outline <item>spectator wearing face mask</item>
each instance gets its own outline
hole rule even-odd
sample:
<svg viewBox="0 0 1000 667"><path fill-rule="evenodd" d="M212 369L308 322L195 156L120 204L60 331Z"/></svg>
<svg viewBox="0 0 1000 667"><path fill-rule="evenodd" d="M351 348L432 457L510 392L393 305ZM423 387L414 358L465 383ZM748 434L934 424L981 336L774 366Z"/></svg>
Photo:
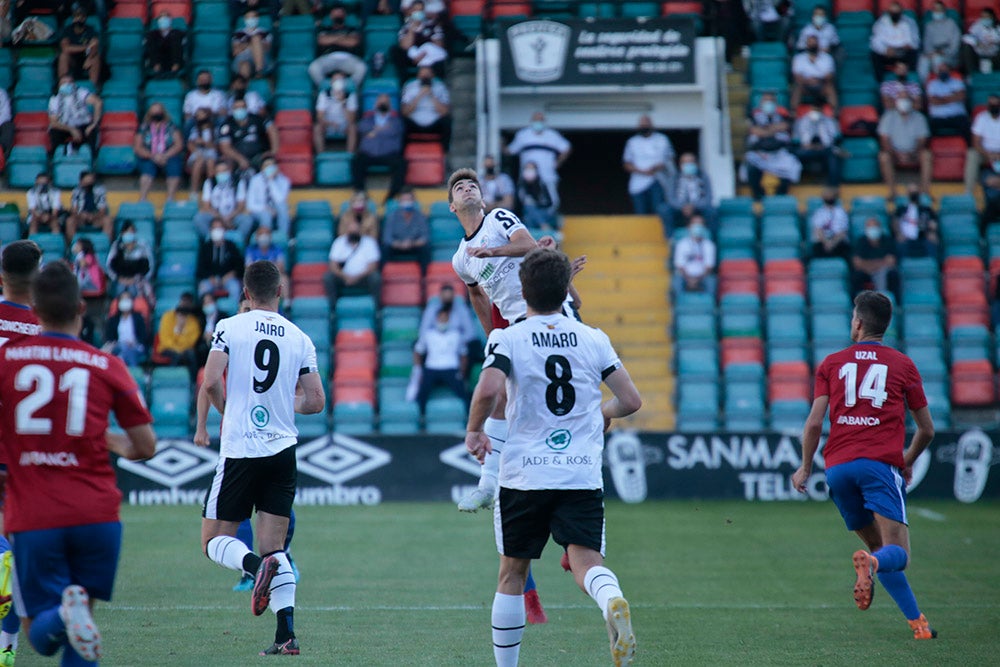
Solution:
<svg viewBox="0 0 1000 667"><path fill-rule="evenodd" d="M458 332L468 348L470 345L470 352L480 349L476 326L473 322L473 315L469 306L463 298L457 297L454 287L448 283L443 283L437 296L431 296L428 300L421 317L420 332L422 333L436 327L438 313L442 310L449 310L448 326Z"/></svg>
<svg viewBox="0 0 1000 667"><path fill-rule="evenodd" d="M187 136L187 147L189 155L187 163L187 167L190 173L190 200L198 201L206 177L210 177L215 174L218 155L215 129L212 114L209 108L205 107L196 111Z"/></svg>
<svg viewBox="0 0 1000 667"><path fill-rule="evenodd" d="M678 172L668 179L666 195L667 200L662 216L665 234L668 239L676 227L688 225L692 217L697 215L711 224L713 219L712 196L711 184L707 175L699 168L696 156L692 153L685 153L680 156Z"/></svg>
<svg viewBox="0 0 1000 667"><path fill-rule="evenodd" d="M905 94L913 101L913 109L922 109L922 98L923 92L919 81L904 62L896 62L893 67L892 74L885 79L879 86L879 93L881 98L883 109L892 109L895 105L895 101Z"/></svg>
<svg viewBox="0 0 1000 667"><path fill-rule="evenodd" d="M197 73L196 86L185 95L183 106L184 119L191 119L201 109L207 109L213 117L223 114L226 108L226 94L221 90L213 88L213 78L211 72L207 70L201 70Z"/></svg>
<svg viewBox="0 0 1000 667"><path fill-rule="evenodd" d="M67 154L74 152L86 142L94 152L100 119L103 111L103 103L100 97L77 85L71 75L60 76L57 93L50 98L48 105L50 143L53 151L64 145Z"/></svg>
<svg viewBox="0 0 1000 667"><path fill-rule="evenodd" d="M43 172L36 176L35 185L26 192L28 234L32 235L38 232L40 228L56 234L62 232L61 205L61 191L51 183L51 179L48 174Z"/></svg>
<svg viewBox="0 0 1000 667"><path fill-rule="evenodd" d="M254 10L245 12L243 19L243 26L234 32L231 39L232 57L231 66L233 74L239 74L248 79L265 75L270 71L272 65L270 55L272 44L272 36L270 32L262 27L260 21L260 14Z"/></svg>
<svg viewBox="0 0 1000 667"><path fill-rule="evenodd" d="M131 294L124 292L117 298L117 311L106 320L104 331L104 345L103 350L120 358L128 367L135 367L141 365L145 358L148 338L147 326L144 318L133 309L133 298Z"/></svg>
<svg viewBox="0 0 1000 667"><path fill-rule="evenodd" d="M483 161L482 166L479 172L479 178L484 210L488 212L496 208L514 209L515 199L516 190L513 180L504 172L498 169L495 159L493 155L485 155Z"/></svg>
<svg viewBox="0 0 1000 667"><path fill-rule="evenodd" d="M376 104L374 109L365 113L358 124L359 143L352 161L352 184L355 190L365 190L368 168L377 165L389 167L390 172L390 183L386 200L393 198L402 187L405 173L405 161L403 155L404 126L400 116L392 108L389 94L382 93L376 99Z"/></svg>
<svg viewBox="0 0 1000 667"><path fill-rule="evenodd" d="M791 68L793 83L791 97L791 109L797 109L804 96L831 105L835 111L839 105L835 83L836 63L830 54L820 49L818 37L811 36L806 39L805 50L793 57Z"/></svg>
<svg viewBox="0 0 1000 667"><path fill-rule="evenodd" d="M965 74L970 75L975 72L989 72L1000 71L1000 25L998 25L996 11L987 7L982 10L979 18L970 25L967 33L963 36L960 56Z"/></svg>
<svg viewBox="0 0 1000 667"><path fill-rule="evenodd" d="M444 27L438 19L425 11L425 3L421 0L414 0L404 12L403 24L399 30L397 44L392 47L391 53L398 72L405 72L415 66L419 67L424 66L433 67L436 74L443 77L448 56Z"/></svg>
<svg viewBox="0 0 1000 667"><path fill-rule="evenodd" d="M222 162L217 164L214 178L205 181L202 192L200 211L194 217L193 222L196 229L202 237L208 235L211 225L216 218L222 221L224 229L236 229L242 239L247 239L255 221L246 211L246 181L241 180L234 182L228 163Z"/></svg>
<svg viewBox="0 0 1000 667"><path fill-rule="evenodd" d="M325 151L330 140L345 140L347 152L354 153L357 143L357 117L358 101L354 85L342 72L335 72L331 78L329 90L318 92L315 108L315 120L313 128L313 137L315 152L320 153Z"/></svg>
<svg viewBox="0 0 1000 667"><path fill-rule="evenodd" d="M89 171L82 171L79 176L79 185L72 191L70 213L66 221L66 231L67 241L72 241L78 230L99 230L104 232L109 238L113 240L113 223L108 206L106 188L96 182L96 174Z"/></svg>
<svg viewBox="0 0 1000 667"><path fill-rule="evenodd" d="M242 292L241 281L244 265L243 256L235 242L226 238L225 225L221 219L216 218L212 223L209 238L201 243L199 247L195 276L199 283L198 296L210 292L217 296L228 296L237 300Z"/></svg>
<svg viewBox="0 0 1000 667"><path fill-rule="evenodd" d="M251 169L258 170L264 157L278 155L280 148L277 128L267 117L249 112L246 101L237 99L233 102L233 106L230 117L220 126L218 133L218 142L220 154L233 165L239 172L244 173Z"/></svg>
<svg viewBox="0 0 1000 667"><path fill-rule="evenodd" d="M200 342L198 346L199 350L199 366L202 366L207 358L210 344L211 345L217 323L221 320L230 317L231 314L220 310L218 302L213 293L207 292L201 295L200 302L200 310L203 317L203 329Z"/></svg>
<svg viewBox="0 0 1000 667"><path fill-rule="evenodd" d="M889 109L884 113L879 122L877 131L881 148L878 158L883 179L887 184L890 197L895 198L897 194L897 167L919 169L921 192L929 194L932 164L932 156L928 146L930 131L926 117L921 113L913 109L913 102L905 91L896 101L895 108Z"/></svg>
<svg viewBox="0 0 1000 667"><path fill-rule="evenodd" d="M546 125L544 113L537 111L532 115L530 125L519 130L508 145L504 149L505 154L518 156L521 166L532 161L536 166L541 179L558 187L558 169L568 158L571 152L571 144L562 134Z"/></svg>
<svg viewBox="0 0 1000 667"><path fill-rule="evenodd" d="M247 78L238 74L232 77L230 84L230 92L224 103L224 114L231 114L236 100L242 100L246 102L246 107L249 114L263 115L267 113L266 104L262 96L258 93L248 88L249 83Z"/></svg>
<svg viewBox="0 0 1000 667"><path fill-rule="evenodd" d="M135 136L133 147L137 159L140 176L140 201L146 201L154 179L158 172L162 171L166 175L167 201L173 201L179 186L184 164L182 154L184 143L180 130L173 122L162 103L154 103L150 107Z"/></svg>
<svg viewBox="0 0 1000 667"><path fill-rule="evenodd" d="M815 258L840 257L846 260L850 253L850 245L848 240L849 220L847 213L842 206L838 204L838 191L834 188L826 187L821 194L823 204L812 213L809 223L811 231L812 249L811 256Z"/></svg>
<svg viewBox="0 0 1000 667"><path fill-rule="evenodd" d="M356 191L351 196L346 206L342 208L337 227L337 236L345 235L354 222L358 224L362 235L370 237L378 241L380 237L379 232L379 222L375 212L375 205L364 191Z"/></svg>
<svg viewBox="0 0 1000 667"><path fill-rule="evenodd" d="M147 70L155 77L166 77L179 75L184 66L184 45L185 35L184 31L173 27L172 18L167 10L161 10L156 19L153 28L147 32L145 46L145 59Z"/></svg>
<svg viewBox="0 0 1000 667"><path fill-rule="evenodd" d="M920 46L920 34L916 22L910 17L903 14L902 6L897 2L892 2L885 13L873 24L870 42L871 56L877 80L881 82L889 68L899 61L905 62L910 70L915 70Z"/></svg>
<svg viewBox="0 0 1000 667"><path fill-rule="evenodd" d="M155 260L153 252L149 244L138 236L135 224L130 220L126 220L122 225L119 237L111 246L105 265L107 275L114 282L116 293L127 293L134 297L142 296L150 303L153 297L152 280L155 269Z"/></svg>
<svg viewBox="0 0 1000 667"><path fill-rule="evenodd" d="M397 197L397 205L385 218L382 234L382 257L384 262L415 260L419 262L424 271L430 261L430 232L427 218L421 210L412 189L405 186Z"/></svg>
<svg viewBox="0 0 1000 667"><path fill-rule="evenodd" d="M964 182L967 194L972 194L973 186L976 181L980 179L980 168L991 169L1000 162L1000 94L991 94L987 100L987 107L975 115L971 129L972 145L967 154Z"/></svg>
<svg viewBox="0 0 1000 667"><path fill-rule="evenodd" d="M910 185L907 201L897 206L893 220L893 229L899 254L905 257L936 257L939 242L937 217L932 208L925 202L916 186Z"/></svg>
<svg viewBox="0 0 1000 667"><path fill-rule="evenodd" d="M654 130L651 118L645 114L640 117L638 124L638 133L629 138L625 146L622 159L624 169L629 175L628 191L632 200L634 212L639 215L657 214L665 201L664 187L667 178L677 170L674 165L675 155L673 147L668 137L664 134Z"/></svg>
<svg viewBox="0 0 1000 667"><path fill-rule="evenodd" d="M956 68L959 63L959 52L961 41L961 31L957 23L948 16L944 3L940 1L935 2L930 13L930 18L924 23L922 56L918 66L919 70L924 77L929 73L933 73L939 64L943 62L951 68Z"/></svg>
<svg viewBox="0 0 1000 667"><path fill-rule="evenodd" d="M290 231L290 216L288 202L291 184L287 176L281 173L274 158L268 157L261 162L261 171L251 178L247 190L246 204L249 215L253 217L257 225L269 229L277 229L287 236Z"/></svg>
<svg viewBox="0 0 1000 667"><path fill-rule="evenodd" d="M335 72L340 72L352 78L355 88L361 87L368 69L361 57L364 53L362 46L362 35L358 28L347 23L347 8L343 2L335 2L330 5L328 21L324 21L318 28L316 39L316 52L320 55L309 64L308 72L317 88L321 87L324 80Z"/></svg>
<svg viewBox="0 0 1000 667"><path fill-rule="evenodd" d="M839 48L841 42L836 27L828 19L826 8L820 5L814 7L811 19L801 30L795 45L796 50L805 50L810 37L815 37L820 50L835 56L837 60L835 53Z"/></svg>
<svg viewBox="0 0 1000 667"><path fill-rule="evenodd" d="M187 367L192 383L196 378L198 367L196 348L200 338L202 329L193 295L187 292L182 294L175 308L164 313L160 320L155 349L156 356L153 361L166 365Z"/></svg>
<svg viewBox="0 0 1000 667"><path fill-rule="evenodd" d="M685 292L706 292L715 294L715 282L716 248L714 242L709 238L707 229L701 216L695 215L691 219L687 229L688 233L676 242L673 263L677 278L676 285Z"/></svg>
<svg viewBox="0 0 1000 667"><path fill-rule="evenodd" d="M517 196L521 220L528 228L549 231L558 228L558 212L559 202L557 192L554 185L545 181L534 163L529 161L523 165L517 188Z"/></svg>
<svg viewBox="0 0 1000 667"><path fill-rule="evenodd" d="M825 177L826 185L835 188L839 186L841 174L841 155L837 144L840 138L840 130L837 121L818 104L813 104L807 113L796 119L793 129L793 137L796 142L795 155L803 165L818 164Z"/></svg>
<svg viewBox="0 0 1000 667"><path fill-rule="evenodd" d="M874 216L865 221L864 235L856 241L852 259L852 279L853 295L867 289L884 292L888 291L893 294L897 303L901 303L895 244L891 237L884 234L881 222Z"/></svg>
<svg viewBox="0 0 1000 667"><path fill-rule="evenodd" d="M287 270L288 264L285 249L274 241L271 230L267 228L262 227L257 229L251 241L247 246L245 254L245 267L260 260L266 260L272 262L278 268L281 278L282 294L286 303L291 293L288 289L288 279Z"/></svg>
<svg viewBox="0 0 1000 667"><path fill-rule="evenodd" d="M762 180L764 173L771 174L780 180L776 194L786 194L792 182L798 182L801 175L801 163L790 150L792 143L791 126L791 118L788 110L778 105L774 93L764 93L758 107L752 110L749 117L750 125L746 144L747 148L744 158L746 178L752 190L754 199L759 200L765 195Z"/></svg>
<svg viewBox="0 0 1000 667"><path fill-rule="evenodd" d="M329 255L329 270L324 279L325 288L330 302L331 311L334 310L337 300L344 291L351 289L363 291L377 299L379 298L381 282L378 269L381 257L378 243L374 238L362 234L359 222L354 221L349 224L346 232L334 240Z"/></svg>
<svg viewBox="0 0 1000 667"><path fill-rule="evenodd" d="M442 81L434 77L434 69L428 66L420 66L417 72L417 77L404 85L401 96L402 114L407 135L427 133L440 135L443 148L447 151L450 141L451 130L450 97L447 85Z"/></svg>
<svg viewBox="0 0 1000 667"><path fill-rule="evenodd" d="M442 306L435 315L433 328L422 330L414 347L414 365L422 369L416 400L423 415L425 413L427 401L433 389L439 386L447 387L459 398L468 405L469 396L464 380L468 362L467 346L459 331L449 325L451 308Z"/></svg>
<svg viewBox="0 0 1000 667"><path fill-rule="evenodd" d="M80 284L81 295L86 299L99 299L105 296L107 288L107 279L97 255L92 241L86 237L80 237L74 241L71 251L74 269Z"/></svg>
<svg viewBox="0 0 1000 667"><path fill-rule="evenodd" d="M96 88L100 83L102 71L102 48L97 30L87 24L87 11L76 4L72 11L72 22L63 30L59 44L59 55L57 61L57 70L60 78L68 75L72 79L87 77Z"/></svg>
<svg viewBox="0 0 1000 667"><path fill-rule="evenodd" d="M947 134L957 134L969 142L971 124L966 108L966 86L960 75L954 75L946 62L940 62L933 76L926 84L927 107L929 126L932 135L939 136Z"/></svg>

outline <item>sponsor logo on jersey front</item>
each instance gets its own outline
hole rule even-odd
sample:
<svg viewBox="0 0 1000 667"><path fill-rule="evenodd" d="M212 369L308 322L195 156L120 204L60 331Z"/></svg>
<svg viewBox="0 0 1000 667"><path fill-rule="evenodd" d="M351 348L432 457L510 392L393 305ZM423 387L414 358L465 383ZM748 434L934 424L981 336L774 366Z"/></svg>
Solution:
<svg viewBox="0 0 1000 667"><path fill-rule="evenodd" d="M21 453L19 461L20 466L41 466L72 467L79 466L79 462L74 452L53 452L25 451Z"/></svg>
<svg viewBox="0 0 1000 667"><path fill-rule="evenodd" d="M879 417L864 416L840 415L837 420L837 424L851 426L864 426L868 427L877 426L881 424Z"/></svg>
<svg viewBox="0 0 1000 667"><path fill-rule="evenodd" d="M566 449L572 441L572 436L571 432L565 429L559 429L549 434L545 441L547 446L554 451L561 451Z"/></svg>
<svg viewBox="0 0 1000 667"><path fill-rule="evenodd" d="M254 426L258 428L262 428L266 427L270 420L270 414L266 407L258 405L251 409L251 420Z"/></svg>

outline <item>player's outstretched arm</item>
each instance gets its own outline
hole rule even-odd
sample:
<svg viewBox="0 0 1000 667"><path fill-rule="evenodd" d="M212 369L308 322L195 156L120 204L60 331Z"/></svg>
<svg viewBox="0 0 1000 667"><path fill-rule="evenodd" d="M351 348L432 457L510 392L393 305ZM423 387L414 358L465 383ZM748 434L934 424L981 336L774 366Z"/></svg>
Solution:
<svg viewBox="0 0 1000 667"><path fill-rule="evenodd" d="M817 396L814 401L810 413L807 418L803 429L802 440L802 462L800 466L792 476L792 485L799 491L804 493L806 482L811 473L813 459L818 447L822 430L823 420L826 413L829 401L829 396Z"/></svg>
<svg viewBox="0 0 1000 667"><path fill-rule="evenodd" d="M489 439L483 431L485 421L493 411L497 401L505 389L506 373L496 368L485 368L480 376L471 401L466 438L466 448L481 464L484 460L486 455L492 452L492 447Z"/></svg>
<svg viewBox="0 0 1000 667"><path fill-rule="evenodd" d="M917 428L911 440L909 447L904 453L904 478L908 484L912 473L912 467L915 461L930 444L935 434L935 430L929 408L926 406L918 410L910 411Z"/></svg>
<svg viewBox="0 0 1000 667"><path fill-rule="evenodd" d="M609 425L611 419L624 417L634 413L642 407L642 400L639 392L626 369L622 366L608 375L604 381L614 396L601 404L601 413L605 420L605 431Z"/></svg>
<svg viewBox="0 0 1000 667"><path fill-rule="evenodd" d="M477 257L522 257L539 245L526 229L518 229L511 235L508 243L504 245L491 247L468 247L467 252L470 256Z"/></svg>
<svg viewBox="0 0 1000 667"><path fill-rule="evenodd" d="M156 435L149 423L125 429L124 434L107 432L106 437L106 442L109 450L128 460L141 460L150 458L155 454L156 442Z"/></svg>
<svg viewBox="0 0 1000 667"><path fill-rule="evenodd" d="M318 373L313 372L300 376L296 386L295 407L295 412L299 414L315 414L325 409L326 397L322 382Z"/></svg>
<svg viewBox="0 0 1000 667"><path fill-rule="evenodd" d="M482 287L478 285L468 285L469 296L470 302L487 336L492 330L491 302Z"/></svg>

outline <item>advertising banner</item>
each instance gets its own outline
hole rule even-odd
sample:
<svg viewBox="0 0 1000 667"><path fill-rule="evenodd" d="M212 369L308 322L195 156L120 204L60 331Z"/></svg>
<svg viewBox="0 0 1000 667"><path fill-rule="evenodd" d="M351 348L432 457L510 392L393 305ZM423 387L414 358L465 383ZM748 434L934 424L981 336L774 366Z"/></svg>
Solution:
<svg viewBox="0 0 1000 667"><path fill-rule="evenodd" d="M792 490L789 478L799 464L800 444L797 436L766 433L640 433L617 431L610 433L605 451L605 488L607 496L637 503L649 499L741 499L759 501L820 501L828 499L821 455L817 456L805 495ZM477 484L480 465L465 453L463 435L379 436L360 437L336 434L300 443L297 447L298 481L297 505L374 505L386 501L431 501L456 502ZM992 466L1000 463L1000 433L973 430L938 433L929 451L918 460L909 489L912 498L949 498L972 504L981 498L1000 498L1000 474L990 474ZM125 503L137 505L202 505L218 461L217 449L200 448L185 440L160 440L155 457L141 463L113 457Z"/></svg>
<svg viewBox="0 0 1000 667"><path fill-rule="evenodd" d="M695 82L694 59L694 43L697 33L693 20L682 18L654 18L650 19L604 19L594 22L582 20L530 20L500 23L501 87L538 86L597 86L691 84Z"/></svg>

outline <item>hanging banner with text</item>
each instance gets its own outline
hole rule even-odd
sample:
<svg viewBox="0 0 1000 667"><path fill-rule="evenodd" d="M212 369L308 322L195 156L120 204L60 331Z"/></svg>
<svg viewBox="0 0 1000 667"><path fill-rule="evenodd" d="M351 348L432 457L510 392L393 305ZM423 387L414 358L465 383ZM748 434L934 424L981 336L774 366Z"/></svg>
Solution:
<svg viewBox="0 0 1000 667"><path fill-rule="evenodd" d="M682 18L651 18L647 19L604 19L593 22L582 20L530 20L515 22L500 22L501 87L543 86L600 86L690 84L695 83L694 60L694 45L697 34L694 20Z"/></svg>
<svg viewBox="0 0 1000 667"><path fill-rule="evenodd" d="M614 432L608 436L604 464L606 496L630 502L659 499L741 499L763 501L826 500L828 496L821 457L817 458L804 495L791 488L789 478L798 467L801 449L798 437L778 434L741 433L725 434ZM372 505L387 501L432 501L455 502L476 486L480 465L465 453L463 435L389 436L351 436L337 434L299 443L297 447L298 477L297 505ZM992 467L1000 463L1000 433L973 430L937 433L933 446L915 464L910 490L912 498L949 498L972 504L981 498L1000 498L1000 469L991 475ZM113 457L125 503L137 505L202 505L216 469L218 450L201 448L186 440L161 440L154 458L139 463ZM560 450L553 452L540 451L537 457L555 456L570 459Z"/></svg>

